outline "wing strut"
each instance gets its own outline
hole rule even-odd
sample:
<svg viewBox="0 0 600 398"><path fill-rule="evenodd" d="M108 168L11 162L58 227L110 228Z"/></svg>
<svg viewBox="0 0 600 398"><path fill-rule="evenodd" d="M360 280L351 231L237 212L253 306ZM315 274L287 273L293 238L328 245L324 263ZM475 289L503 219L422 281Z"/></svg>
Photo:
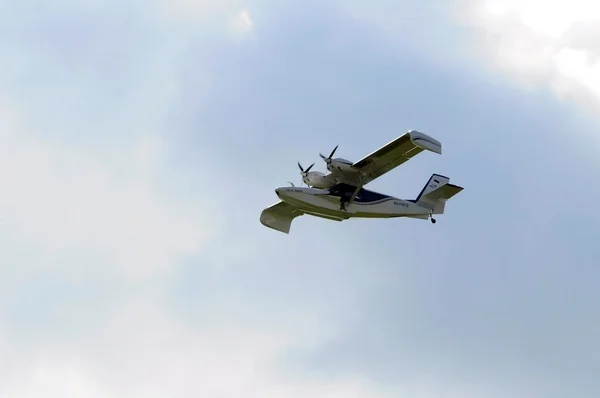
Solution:
<svg viewBox="0 0 600 398"><path fill-rule="evenodd" d="M355 190L349 200L347 204L350 205L354 200L360 190L364 185L362 182L365 178L367 175L368 177L375 163L377 162L373 161L370 165L368 170L364 173L360 173L360 175L357 186Z"/></svg>

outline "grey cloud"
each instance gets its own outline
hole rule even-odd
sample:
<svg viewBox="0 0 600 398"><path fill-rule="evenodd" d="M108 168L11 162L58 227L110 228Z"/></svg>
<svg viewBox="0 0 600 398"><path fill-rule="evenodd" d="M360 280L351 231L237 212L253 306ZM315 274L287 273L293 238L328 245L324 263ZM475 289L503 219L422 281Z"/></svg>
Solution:
<svg viewBox="0 0 600 398"><path fill-rule="evenodd" d="M219 37L202 37L188 50L180 77L183 93L165 126L175 146L171 166L178 171L176 188L183 194L189 187L202 191L225 210L221 219L225 232L207 256L187 259L187 265L172 279L166 279L171 306L200 322L219 322L205 314L220 308L222 318L269 319L268 328L286 320L300 330L311 313L334 331L331 338L316 347L299 346L280 357L280 372L307 377L346 376L371 379L391 389L411 389L416 393L439 389L439 396L453 396L476 385L479 397L510 396L597 396L599 312L596 308L599 249L592 238L598 235L598 216L592 213L600 193L594 184L596 165L590 154L569 141L572 132L592 131L593 123L586 125L544 93L524 93L499 78L481 73L476 65L464 64L464 68L432 63L430 56L402 46L391 48L365 23L353 21L333 8L311 5L296 12L274 7L268 20L256 15L256 38L240 45ZM374 189L405 196L416 194L431 172L442 172L466 188L436 225L412 220L357 220L338 224L306 217L297 221L290 236L281 236L259 225L258 216L263 207L274 201L273 185L297 178L296 160L319 162L318 153L340 143L340 155L356 159L409 128L419 128L441 139L445 147L442 157L424 155L373 185ZM87 297L99 304L111 292L109 284ZM40 288L31 282L22 293Z"/></svg>
<svg viewBox="0 0 600 398"><path fill-rule="evenodd" d="M598 215L580 210L594 208L600 192L587 183L595 177L591 157L582 157L569 132L586 130L567 110L544 93L526 93L465 63L462 71L431 63L431 58L416 51L384 47L368 27L322 8L286 17L285 22L260 27L257 41L241 46L220 43L219 48L199 43L188 59L186 78L193 83L193 70L197 65L212 70L212 86L195 101L194 84L188 85L179 117L191 124L180 134L182 158L192 158L194 153L183 148L203 145L213 147L218 166L231 173L232 183L226 189L244 205L232 199L231 224L238 239L247 239L261 250L279 253L263 261L270 270L250 283L265 296L284 304L306 297L305 309L319 310L319 299L345 314L339 322L340 335L317 349L291 352L281 360L287 370L302 368L308 374L347 374L365 376L398 387L430 382L449 390L481 385L481 396L596 396L599 388L595 375L600 369L597 357L600 319L595 288L600 276L595 266L600 254L591 237L598 235ZM438 158L424 156L379 182L377 188L396 194L416 192L430 172L447 172L456 183L466 186L436 226L408 221L352 221L341 225L313 220L300 220L285 240L261 228L255 217L273 197L264 180L294 179L296 158L305 158L338 143L348 158L361 156L407 128L420 128L443 140L446 153ZM290 280L298 280L292 293L277 286L290 286ZM237 270L252 267L245 262L232 263ZM212 137L193 135L199 129L212 132ZM238 135L247 141L245 145L231 145Z"/></svg>
<svg viewBox="0 0 600 398"><path fill-rule="evenodd" d="M29 7L14 7L7 13L12 17L1 27L0 54L3 60L1 68L4 76L0 84L5 94L20 106L36 108L36 117L31 123L46 128L51 127L56 137L74 140L82 140L81 130L88 131L87 138L95 134L105 138L123 135L123 131L131 131L140 121L158 113L154 98L164 98L165 72L178 48L181 32L162 29L153 7L135 7L131 4L115 7L105 3L102 7L88 7L69 4L56 4L46 7L34 7L31 3ZM153 89L152 94L141 90ZM123 129L117 133L115 125ZM155 88L148 82L156 81Z"/></svg>

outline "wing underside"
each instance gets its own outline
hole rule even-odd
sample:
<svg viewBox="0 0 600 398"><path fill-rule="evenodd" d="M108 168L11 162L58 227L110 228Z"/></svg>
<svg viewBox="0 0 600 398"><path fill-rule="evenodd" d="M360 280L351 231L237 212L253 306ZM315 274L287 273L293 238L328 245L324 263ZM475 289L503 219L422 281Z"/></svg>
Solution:
<svg viewBox="0 0 600 398"><path fill-rule="evenodd" d="M441 143L426 134L413 130L408 132L387 144L360 160L354 163L353 166L361 171L363 176L359 181L357 176L355 181L349 181L349 183L358 183L361 185L365 185L370 182L402 164L425 150L441 154Z"/></svg>
<svg viewBox="0 0 600 398"><path fill-rule="evenodd" d="M274 204L263 210L260 217L260 222L265 226L284 233L289 234L292 222L295 218L304 214L303 212L291 205L282 201Z"/></svg>

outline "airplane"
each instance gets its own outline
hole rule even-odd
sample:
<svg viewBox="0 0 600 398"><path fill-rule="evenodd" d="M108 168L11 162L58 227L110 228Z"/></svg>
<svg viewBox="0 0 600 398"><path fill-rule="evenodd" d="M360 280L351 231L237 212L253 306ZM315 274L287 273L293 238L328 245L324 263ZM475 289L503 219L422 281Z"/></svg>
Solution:
<svg viewBox="0 0 600 398"><path fill-rule="evenodd" d="M283 233L289 234L293 220L305 214L336 221L342 221L352 218L394 218L403 217L435 221L433 214L444 214L446 201L462 191L463 187L449 183L449 178L439 174L433 174L415 199L403 199L364 189L365 185L409 160L423 151L428 151L438 154L442 153L441 143L433 138L416 130L410 130L404 134L356 162L352 162L341 158L332 158L337 149L337 145L329 156L320 155L325 162L330 173L326 174L315 171L310 171L314 164L305 169L298 163L303 181L308 187L279 187L274 190L280 201L261 211L260 222L265 226Z"/></svg>

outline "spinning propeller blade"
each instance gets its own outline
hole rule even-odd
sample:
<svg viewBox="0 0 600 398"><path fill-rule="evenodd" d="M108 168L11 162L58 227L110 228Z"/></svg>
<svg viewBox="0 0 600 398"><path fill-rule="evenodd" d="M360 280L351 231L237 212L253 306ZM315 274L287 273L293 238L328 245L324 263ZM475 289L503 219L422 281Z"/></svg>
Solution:
<svg viewBox="0 0 600 398"><path fill-rule="evenodd" d="M326 157L322 154L321 153L319 154L324 161L328 164L331 162L332 158L336 151L339 145L336 145L334 149L332 151L328 157Z"/></svg>
<svg viewBox="0 0 600 398"><path fill-rule="evenodd" d="M298 161L298 166L301 171L301 174L304 176L308 175L307 174L311 169L314 165L314 163L309 166L305 171L299 162Z"/></svg>

